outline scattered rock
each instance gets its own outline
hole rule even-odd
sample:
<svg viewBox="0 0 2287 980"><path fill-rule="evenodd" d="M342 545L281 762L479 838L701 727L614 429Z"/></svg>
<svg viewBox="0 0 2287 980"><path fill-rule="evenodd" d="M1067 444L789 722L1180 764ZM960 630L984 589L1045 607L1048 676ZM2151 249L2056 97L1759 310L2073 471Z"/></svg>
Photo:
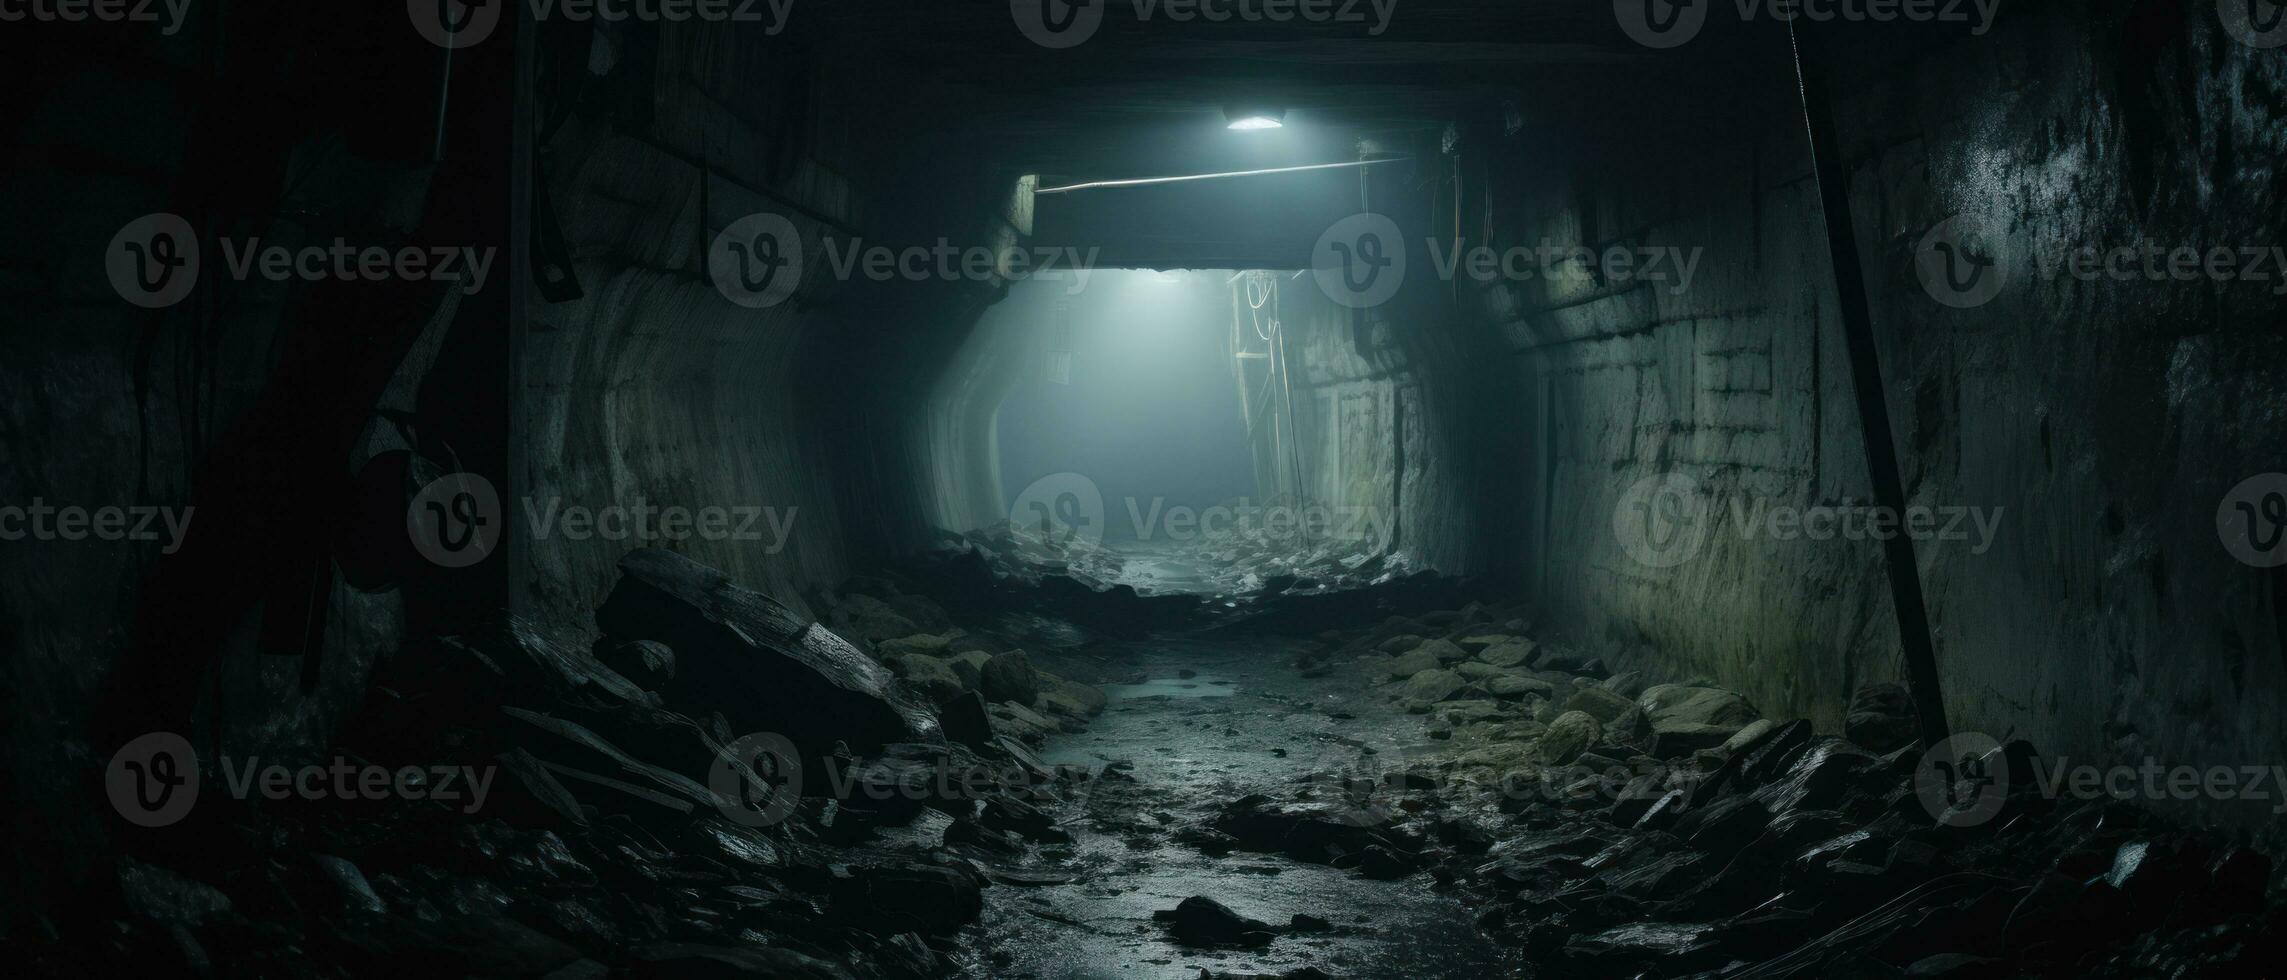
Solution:
<svg viewBox="0 0 2287 980"><path fill-rule="evenodd" d="M1441 664L1434 652L1424 649L1417 649L1405 653L1397 657L1388 664L1389 676L1395 679L1407 679L1425 671L1436 670Z"/></svg>
<svg viewBox="0 0 2287 980"><path fill-rule="evenodd" d="M916 634L876 643L876 648L885 660L908 655L921 655L938 656L947 652L950 637L928 634Z"/></svg>
<svg viewBox="0 0 2287 980"><path fill-rule="evenodd" d="M1584 712L1596 718L1599 723L1608 723L1615 720L1636 704L1632 701L1600 686L1589 686L1575 689L1564 704L1565 710Z"/></svg>
<svg viewBox="0 0 2287 980"><path fill-rule="evenodd" d="M1420 704L1433 704L1448 699L1468 685L1456 671L1441 669L1420 671L1404 684L1400 691L1400 698Z"/></svg>
<svg viewBox="0 0 2287 980"><path fill-rule="evenodd" d="M1880 683L1860 687L1853 695L1846 715L1844 734L1850 741L1877 754L1887 753L1916 742L1920 734L1913 697L1902 684Z"/></svg>
<svg viewBox="0 0 2287 980"><path fill-rule="evenodd" d="M891 742L940 738L934 715L899 691L889 671L827 629L763 594L733 585L724 573L672 552L645 547L620 559L621 578L597 614L598 625L612 635L661 641L678 653L677 696L724 712L739 731L780 731L799 743L823 747L838 739L863 750Z"/></svg>
<svg viewBox="0 0 2287 980"><path fill-rule="evenodd" d="M1012 703L1029 707L1037 701L1040 689L1040 681L1028 657L1022 651L1011 651L990 657L980 669L979 689L987 701Z"/></svg>
<svg viewBox="0 0 2287 980"><path fill-rule="evenodd" d="M1586 749L1599 741L1602 735L1602 726L1594 716L1582 711L1565 711L1549 722L1547 730L1540 737L1538 755L1546 762L1559 765L1570 763Z"/></svg>
<svg viewBox="0 0 2287 980"><path fill-rule="evenodd" d="M663 690L674 678L676 667L673 651L664 644L647 640L631 641L605 637L598 640L594 649L599 661L621 675L651 691Z"/></svg>
<svg viewBox="0 0 2287 980"><path fill-rule="evenodd" d="M1200 895L1182 900L1174 909L1155 912L1153 917L1164 924L1175 941L1184 945L1198 947L1259 947L1267 945L1276 938L1271 926L1262 921L1242 916L1216 901Z"/></svg>
<svg viewBox="0 0 2287 980"><path fill-rule="evenodd" d="M1501 667L1516 667L1528 663L1532 658L1535 648L1533 642L1520 640L1493 645L1478 652L1477 659L1492 666Z"/></svg>

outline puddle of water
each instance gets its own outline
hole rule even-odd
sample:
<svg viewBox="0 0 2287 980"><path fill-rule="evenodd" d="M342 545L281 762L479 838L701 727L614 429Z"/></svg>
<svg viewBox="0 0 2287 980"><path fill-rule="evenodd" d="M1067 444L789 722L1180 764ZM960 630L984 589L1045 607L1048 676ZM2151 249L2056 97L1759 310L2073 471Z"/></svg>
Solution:
<svg viewBox="0 0 2287 980"><path fill-rule="evenodd" d="M1110 685L1102 689L1109 699L1118 700L1163 697L1176 699L1227 697L1236 694L1236 685L1202 676L1182 679L1174 678L1149 679L1139 684Z"/></svg>

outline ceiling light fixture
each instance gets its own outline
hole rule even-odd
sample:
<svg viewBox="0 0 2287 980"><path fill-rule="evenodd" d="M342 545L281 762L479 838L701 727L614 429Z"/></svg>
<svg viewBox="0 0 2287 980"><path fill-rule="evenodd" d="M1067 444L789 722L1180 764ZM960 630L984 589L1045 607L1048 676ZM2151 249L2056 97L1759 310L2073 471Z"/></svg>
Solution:
<svg viewBox="0 0 2287 980"><path fill-rule="evenodd" d="M1283 124L1284 110L1254 106L1232 106L1225 109L1228 130L1249 131L1281 128Z"/></svg>

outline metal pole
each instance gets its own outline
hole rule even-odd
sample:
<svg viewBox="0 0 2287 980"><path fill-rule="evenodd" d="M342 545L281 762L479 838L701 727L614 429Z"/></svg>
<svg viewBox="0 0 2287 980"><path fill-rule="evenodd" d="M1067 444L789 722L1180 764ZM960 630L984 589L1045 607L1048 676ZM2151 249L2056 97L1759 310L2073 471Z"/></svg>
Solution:
<svg viewBox="0 0 2287 980"><path fill-rule="evenodd" d="M1790 47L1804 114L1815 179L1819 188L1848 357L1875 503L1898 516L1905 512L1906 498L1891 428L1869 306L1849 205L1848 187L1825 88L1807 74L1792 19L1788 23ZM1943 705L1941 685L1913 541L1907 534L1891 534L1884 549L1895 614L1924 747L1946 740L1949 728Z"/></svg>

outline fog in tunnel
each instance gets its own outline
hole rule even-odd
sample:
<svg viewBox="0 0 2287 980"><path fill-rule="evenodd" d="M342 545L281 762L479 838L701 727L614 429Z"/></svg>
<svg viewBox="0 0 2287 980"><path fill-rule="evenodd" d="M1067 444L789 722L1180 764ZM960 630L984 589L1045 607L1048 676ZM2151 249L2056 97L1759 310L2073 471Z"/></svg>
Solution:
<svg viewBox="0 0 2287 980"><path fill-rule="evenodd" d="M980 335L1008 329L1032 336L1037 367L1004 395L994 419L1002 482L1012 509L1027 486L1056 473L1077 473L1096 486L1104 503L1106 541L1134 540L1165 533L1156 517L1170 508L1201 509L1259 495L1246 419L1239 397L1234 329L1256 330L1254 323L1242 323L1233 297L1244 288L1236 272L1218 271L1093 270L1084 277L1033 278L1016 284L979 322Z"/></svg>

